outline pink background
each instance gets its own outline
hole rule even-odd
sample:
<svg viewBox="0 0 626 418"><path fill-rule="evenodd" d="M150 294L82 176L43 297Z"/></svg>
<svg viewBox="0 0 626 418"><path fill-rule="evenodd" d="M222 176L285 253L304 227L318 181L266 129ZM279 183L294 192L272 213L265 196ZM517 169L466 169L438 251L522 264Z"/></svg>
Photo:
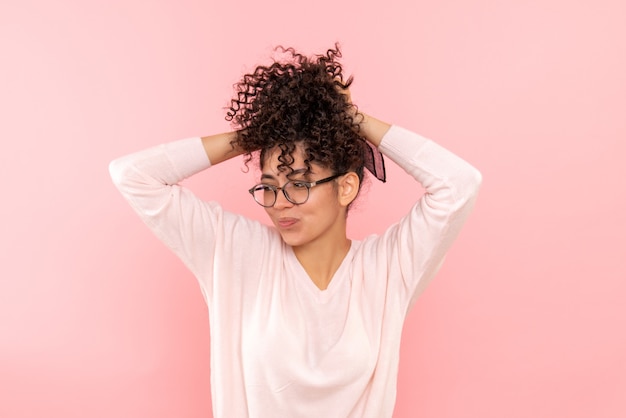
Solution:
<svg viewBox="0 0 626 418"><path fill-rule="evenodd" d="M227 130L223 109L239 76L267 57L273 45L284 43L314 54L341 40L346 69L355 76L353 99L367 112L431 137L473 163L484 174L484 185L475 212L449 255L447 263L409 315L404 334L396 417L569 417L626 417L626 195L624 162L626 155L626 3L621 0L409 1L363 2L359 1L269 2L133 1L7 1L0 4L0 121L2 184L0 274L0 417L210 417L209 333L206 309L194 277L141 223L110 184L106 164L119 155L162 142ZM352 237L381 231L410 207L412 181L395 167L390 167L388 185L373 184L352 215ZM245 191L254 173L243 174L240 158L198 176L187 184L204 197L220 199L226 207L264 220Z"/></svg>

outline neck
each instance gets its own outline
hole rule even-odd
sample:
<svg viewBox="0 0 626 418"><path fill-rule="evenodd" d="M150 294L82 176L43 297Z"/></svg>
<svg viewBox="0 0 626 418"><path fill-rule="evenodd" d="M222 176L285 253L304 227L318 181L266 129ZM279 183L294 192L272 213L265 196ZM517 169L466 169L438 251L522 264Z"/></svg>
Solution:
<svg viewBox="0 0 626 418"><path fill-rule="evenodd" d="M293 248L295 254L300 263L311 279L319 289L324 290L327 288L335 273L343 261L351 246L351 242L346 236L344 231L343 237L340 239L335 238L331 239L321 240Z"/></svg>

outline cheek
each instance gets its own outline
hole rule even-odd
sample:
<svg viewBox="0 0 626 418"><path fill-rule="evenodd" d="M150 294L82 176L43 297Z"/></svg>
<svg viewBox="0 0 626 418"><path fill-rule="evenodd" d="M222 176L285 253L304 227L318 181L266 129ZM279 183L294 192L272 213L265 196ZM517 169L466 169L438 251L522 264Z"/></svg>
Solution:
<svg viewBox="0 0 626 418"><path fill-rule="evenodd" d="M330 189L330 190L322 192L320 189L319 193L310 197L310 204L311 212L315 212L324 213L333 212L340 206L338 200L335 190Z"/></svg>
<svg viewBox="0 0 626 418"><path fill-rule="evenodd" d="M336 206L339 204L339 187L335 184L333 184L325 190L324 189L324 193L322 193L323 197L327 203L331 205Z"/></svg>

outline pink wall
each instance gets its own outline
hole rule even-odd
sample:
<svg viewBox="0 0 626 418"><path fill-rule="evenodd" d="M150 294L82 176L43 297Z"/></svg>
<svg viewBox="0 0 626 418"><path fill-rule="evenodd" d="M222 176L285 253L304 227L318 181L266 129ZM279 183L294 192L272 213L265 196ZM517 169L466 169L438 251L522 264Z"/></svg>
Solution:
<svg viewBox="0 0 626 418"><path fill-rule="evenodd" d="M359 1L291 2L230 2L72 1L4 1L0 7L0 50L2 182L0 274L0 417L210 417L208 314L194 278L137 219L109 182L107 164L115 156L157 143L227 129L222 110L239 75L267 55L272 45L286 43L312 54L341 40L347 69L356 76L352 97L368 112L434 138L475 164L484 173L484 187L474 214L448 258L448 262L411 313L405 329L396 418L626 417L626 225L625 160L626 154L626 3L620 0L430 1L390 0L373 5ZM352 218L353 237L380 230L403 214L412 201L403 192L412 181L392 166L388 185L373 185ZM222 200L225 206L261 219L264 215L245 194L251 175L240 173L241 161L232 161L188 182L201 195Z"/></svg>

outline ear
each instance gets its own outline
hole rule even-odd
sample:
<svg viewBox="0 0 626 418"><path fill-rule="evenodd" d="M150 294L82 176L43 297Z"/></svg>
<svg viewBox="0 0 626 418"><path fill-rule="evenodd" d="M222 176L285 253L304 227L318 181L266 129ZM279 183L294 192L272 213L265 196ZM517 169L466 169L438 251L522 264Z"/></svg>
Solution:
<svg viewBox="0 0 626 418"><path fill-rule="evenodd" d="M338 183L338 194L339 202L342 206L347 207L356 197L358 195L360 182L357 174L353 172L349 172L340 179Z"/></svg>

